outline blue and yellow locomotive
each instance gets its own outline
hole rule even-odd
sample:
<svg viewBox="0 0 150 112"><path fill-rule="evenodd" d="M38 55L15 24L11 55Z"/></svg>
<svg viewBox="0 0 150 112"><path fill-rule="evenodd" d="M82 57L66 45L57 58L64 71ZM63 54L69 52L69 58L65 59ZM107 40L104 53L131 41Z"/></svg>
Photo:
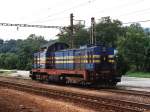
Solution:
<svg viewBox="0 0 150 112"><path fill-rule="evenodd" d="M38 52L34 54L34 59L33 68L31 71L31 75L30 75L33 80L42 80L56 82L70 83L83 84L96 84L113 86L117 84L120 80L121 79L121 75L117 74L116 68L115 53L115 49L110 47L107 47L103 45L84 46L78 49L69 49L69 47L66 43L56 42L44 47Z"/></svg>

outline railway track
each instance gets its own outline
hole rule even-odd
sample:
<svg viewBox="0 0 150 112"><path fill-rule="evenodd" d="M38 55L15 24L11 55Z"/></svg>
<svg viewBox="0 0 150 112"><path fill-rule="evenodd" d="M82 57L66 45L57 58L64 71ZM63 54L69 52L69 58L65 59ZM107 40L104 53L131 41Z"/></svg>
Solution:
<svg viewBox="0 0 150 112"><path fill-rule="evenodd" d="M150 97L150 92L142 91L130 90L117 88L109 89L111 88L106 89L91 87L86 87L71 85L67 85L67 87L70 87L81 88L85 90L89 90L90 89L95 90L99 90L101 93L101 91L115 93L125 94L126 96L126 94L129 95L127 94L131 95L143 97ZM4 78L13 79L28 80L29 80L31 79L26 79L22 77L12 77L0 76L0 77ZM52 83L50 84L54 85L56 84Z"/></svg>
<svg viewBox="0 0 150 112"><path fill-rule="evenodd" d="M123 94L127 95L125 94L130 95L131 95L143 97L149 97L150 99L150 92L140 91L130 90L116 89L100 89L103 91L115 93Z"/></svg>
<svg viewBox="0 0 150 112"><path fill-rule="evenodd" d="M4 81L1 80L0 82L0 86L9 88L14 89L25 92L27 92L44 96L65 101L73 102L78 105L82 105L99 111L106 110L106 109L114 112L143 112L147 110L150 110L150 106L149 104L139 103L123 100L121 100L110 98L99 97L99 96L86 95L82 93L68 92L62 90L58 90L46 88L38 87L32 85L28 85L24 83L19 83L7 81L6 80Z"/></svg>

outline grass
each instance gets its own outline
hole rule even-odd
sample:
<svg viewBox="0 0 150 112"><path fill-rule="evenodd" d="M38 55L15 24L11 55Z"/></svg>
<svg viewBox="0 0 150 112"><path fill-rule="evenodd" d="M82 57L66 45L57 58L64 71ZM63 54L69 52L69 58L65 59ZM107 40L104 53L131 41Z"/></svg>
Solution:
<svg viewBox="0 0 150 112"><path fill-rule="evenodd" d="M148 78L150 78L150 72L128 72L127 71L126 76L133 77Z"/></svg>
<svg viewBox="0 0 150 112"><path fill-rule="evenodd" d="M3 76L7 76L12 73L16 73L16 70L8 70L0 69L0 75Z"/></svg>

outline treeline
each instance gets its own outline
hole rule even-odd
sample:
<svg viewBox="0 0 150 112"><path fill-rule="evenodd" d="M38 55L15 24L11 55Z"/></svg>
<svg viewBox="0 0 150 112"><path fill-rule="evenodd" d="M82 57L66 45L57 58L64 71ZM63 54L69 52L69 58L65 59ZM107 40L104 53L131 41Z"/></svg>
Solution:
<svg viewBox="0 0 150 112"><path fill-rule="evenodd" d="M95 32L97 43L98 44L104 44L108 46L112 46L116 48L118 51L118 58L117 56L118 64L118 70L123 74L127 71L131 70L134 71L150 71L150 30L148 29L142 28L140 24L132 24L129 26L123 26L120 20L112 20L108 17L105 17L100 20L95 26ZM24 69L28 70L31 69L32 65L33 57L33 53L37 51L40 47L41 46L49 42L44 39L44 37L31 34L27 39L23 40L12 40L6 41L0 40L0 68L11 69ZM74 26L74 36L75 47L77 48L82 45L88 44L90 40L90 27L85 29L83 25L79 24L78 24ZM57 37L59 37L57 41L65 42L66 43L70 44L70 31L69 27L61 30Z"/></svg>
<svg viewBox="0 0 150 112"><path fill-rule="evenodd" d="M0 43L0 68L7 69L15 69L26 70L30 70L32 66L33 58L33 53L39 50L40 46L41 46L49 42L45 40L44 37L40 36L36 36L35 34L31 34L27 39L23 40L19 39L20 40L12 40L14 39L7 41L3 41L1 38Z"/></svg>
<svg viewBox="0 0 150 112"><path fill-rule="evenodd" d="M104 17L97 23L95 27L95 31L96 39L98 44L106 44L104 45L115 47L118 51L118 58L117 56L118 64L118 70L123 74L130 70L135 71L150 71L150 29L148 29L142 28L140 24L132 24L129 26L123 26L120 20L112 20L108 17ZM89 43L90 37L90 27L89 29L85 29L82 25L79 24L75 26L75 29L74 34L75 46L78 47L81 45L83 45ZM59 41L66 42L70 42L69 31L69 29L65 29L59 34Z"/></svg>

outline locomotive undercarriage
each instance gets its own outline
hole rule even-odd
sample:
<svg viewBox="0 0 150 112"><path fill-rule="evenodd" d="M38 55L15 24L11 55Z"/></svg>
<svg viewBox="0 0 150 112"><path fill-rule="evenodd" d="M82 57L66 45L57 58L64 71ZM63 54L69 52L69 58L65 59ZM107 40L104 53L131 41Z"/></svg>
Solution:
<svg viewBox="0 0 150 112"><path fill-rule="evenodd" d="M78 74L74 75L76 74L71 75L69 74L70 75L66 74L57 75L51 74L52 75L45 73L41 73L37 72L39 73L33 72L35 73L32 73L31 78L34 80L36 80L50 82L55 82L65 84L73 84L85 86L91 86L89 85L93 86L108 87L116 86L117 82L120 82L120 79L121 77L106 73L100 74L89 74L88 80L85 80L83 76L79 74L77 75Z"/></svg>

